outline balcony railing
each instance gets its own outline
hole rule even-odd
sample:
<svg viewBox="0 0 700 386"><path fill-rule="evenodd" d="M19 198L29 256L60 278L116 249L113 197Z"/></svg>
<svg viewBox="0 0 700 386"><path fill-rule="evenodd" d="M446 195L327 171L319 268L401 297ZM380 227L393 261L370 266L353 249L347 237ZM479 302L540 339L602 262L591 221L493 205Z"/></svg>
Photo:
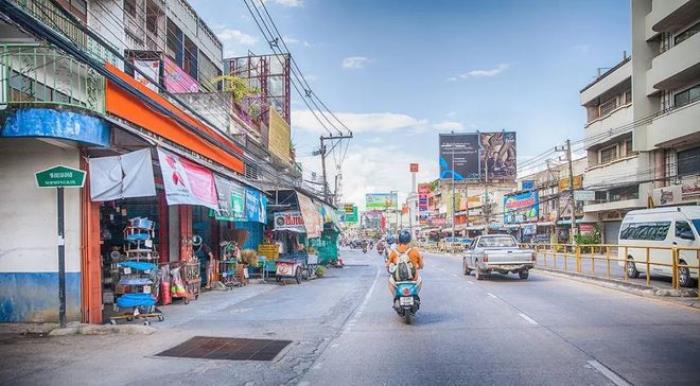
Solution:
<svg viewBox="0 0 700 386"><path fill-rule="evenodd" d="M0 104L29 105L62 105L86 109L99 113L105 113L105 79L88 66L68 56L48 47L35 45L0 45Z"/></svg>

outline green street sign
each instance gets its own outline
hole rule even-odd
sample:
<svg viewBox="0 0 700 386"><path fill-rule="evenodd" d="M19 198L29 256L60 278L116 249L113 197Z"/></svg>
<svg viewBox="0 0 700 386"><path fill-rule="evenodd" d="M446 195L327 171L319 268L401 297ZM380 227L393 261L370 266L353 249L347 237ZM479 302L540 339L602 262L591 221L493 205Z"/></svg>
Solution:
<svg viewBox="0 0 700 386"><path fill-rule="evenodd" d="M86 172L61 165L58 165L43 171L37 172L35 175L38 187L43 188L76 187L83 187L85 180Z"/></svg>

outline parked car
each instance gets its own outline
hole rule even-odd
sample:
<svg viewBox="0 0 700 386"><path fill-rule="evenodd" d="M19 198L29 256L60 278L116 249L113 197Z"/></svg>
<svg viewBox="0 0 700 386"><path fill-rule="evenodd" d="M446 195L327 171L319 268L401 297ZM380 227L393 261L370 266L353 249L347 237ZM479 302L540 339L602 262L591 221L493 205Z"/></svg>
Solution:
<svg viewBox="0 0 700 386"><path fill-rule="evenodd" d="M700 206L670 207L636 210L627 213L620 227L618 252L619 264L625 268L628 277L635 278L642 273L646 274L646 254L649 249L649 274L672 277L673 248L678 248L678 264L693 266L698 266L698 250L700 246ZM698 268L680 267L678 274L679 284L684 287L694 286L693 280L698 278Z"/></svg>
<svg viewBox="0 0 700 386"><path fill-rule="evenodd" d="M512 235L483 235L476 238L465 252L463 259L463 271L465 275L469 275L473 270L477 280L481 280L492 272L496 272L504 274L513 273L517 272L521 279L526 280L529 275L529 269L533 268L535 260L535 253L533 250L520 248L516 240Z"/></svg>
<svg viewBox="0 0 700 386"><path fill-rule="evenodd" d="M445 237L438 242L438 250L441 252L449 252L453 250L457 252L463 251L465 246L462 238L456 237L455 238L451 237Z"/></svg>

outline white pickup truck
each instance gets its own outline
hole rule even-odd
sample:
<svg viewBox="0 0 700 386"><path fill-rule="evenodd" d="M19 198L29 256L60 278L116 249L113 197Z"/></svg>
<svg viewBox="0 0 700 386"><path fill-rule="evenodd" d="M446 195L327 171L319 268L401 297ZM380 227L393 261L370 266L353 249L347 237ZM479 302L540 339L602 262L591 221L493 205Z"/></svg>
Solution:
<svg viewBox="0 0 700 386"><path fill-rule="evenodd" d="M511 272L518 272L520 279L526 280L528 277L529 269L533 268L536 256L533 250L519 248L517 242L513 236L500 234L484 235L476 238L465 251L463 258L463 271L465 275L469 275L473 270L477 280L481 280L492 272L498 272L504 274Z"/></svg>

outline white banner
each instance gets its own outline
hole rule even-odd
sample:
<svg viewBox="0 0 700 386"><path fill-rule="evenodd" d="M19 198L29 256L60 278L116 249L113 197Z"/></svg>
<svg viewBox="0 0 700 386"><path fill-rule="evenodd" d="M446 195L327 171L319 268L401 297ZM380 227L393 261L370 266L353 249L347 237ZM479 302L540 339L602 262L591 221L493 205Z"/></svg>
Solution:
<svg viewBox="0 0 700 386"><path fill-rule="evenodd" d="M213 173L208 169L204 167L158 147L158 154L166 195L167 205L174 205L184 204L193 205L201 205L212 209L218 211L218 200Z"/></svg>
<svg viewBox="0 0 700 386"><path fill-rule="evenodd" d="M96 202L107 201L132 197L141 197L156 196L156 191L150 149L144 149L118 156L95 158L89 160L90 169L89 171L91 200Z"/></svg>

